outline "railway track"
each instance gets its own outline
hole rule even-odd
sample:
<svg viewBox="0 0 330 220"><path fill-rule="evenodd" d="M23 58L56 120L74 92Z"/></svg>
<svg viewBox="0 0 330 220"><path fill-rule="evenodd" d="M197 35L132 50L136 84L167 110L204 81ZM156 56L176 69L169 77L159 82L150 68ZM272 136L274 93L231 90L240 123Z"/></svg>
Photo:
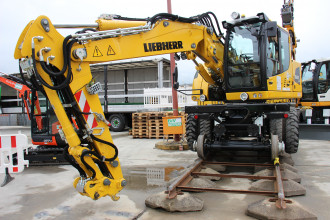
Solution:
<svg viewBox="0 0 330 220"><path fill-rule="evenodd" d="M219 162L212 162L198 159L191 168L184 173L181 177L174 182L168 187L166 192L169 199L173 199L178 195L182 194L183 191L188 192L212 192L229 193L252 194L265 195L274 197L269 200L274 202L277 207L281 209L285 209L287 203L291 203L291 201L286 199L283 186L283 181L288 180L281 177L281 170L278 158L274 164L249 163ZM268 191L246 190L229 189L213 188L207 188L195 187L187 186L192 179L201 176L217 177L226 178L239 178L261 180L259 179L274 180L275 191ZM216 165L220 165L230 167L260 167L269 168L273 169L274 176L259 176L249 175L227 174L218 174L204 173L200 172L204 166L209 164Z"/></svg>

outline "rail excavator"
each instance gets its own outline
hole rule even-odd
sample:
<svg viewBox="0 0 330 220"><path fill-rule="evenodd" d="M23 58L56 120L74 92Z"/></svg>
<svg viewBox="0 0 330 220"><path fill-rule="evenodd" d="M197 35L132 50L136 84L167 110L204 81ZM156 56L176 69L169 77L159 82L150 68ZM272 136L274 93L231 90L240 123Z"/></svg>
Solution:
<svg viewBox="0 0 330 220"><path fill-rule="evenodd" d="M259 142L265 143L263 149L270 150L270 130L262 123L269 124L269 119L282 119L287 113L289 121L292 116L289 103L277 103L289 99L299 98L299 84L294 80L294 74L300 75L300 65L292 61L291 41L288 32L278 27L262 13L252 17L224 23L227 33L226 39L215 16L211 11L203 14L187 18L167 13L161 13L146 19L129 18L116 15L105 15L98 19L95 25L53 25L48 17L41 16L29 23L23 31L17 43L14 56L19 61L21 69L27 74L27 80L37 89L45 93L61 125L59 133L68 146L65 150L66 158L78 171L80 176L74 180L74 186L79 193L95 200L104 196L109 196L114 200L118 199L117 193L127 184L123 177L118 156L118 149L113 142L108 128L109 123L105 118L97 93L101 90L101 85L93 80L89 65L95 63L171 53L176 53L176 58L192 60L196 65L198 79L203 86L196 95L200 104L197 108L190 107L189 113L196 115L201 125L206 121L212 134L210 139L205 139L205 135L199 135L198 139L204 140L199 151L201 156L209 150L207 144L216 144L221 136L222 126L221 116L227 117L226 126L232 121L247 128L258 137ZM74 34L64 37L56 30L60 28L81 28ZM273 156L279 151L279 146L273 137ZM273 47L273 52L278 52L278 56L267 57L269 47ZM240 119L234 115L238 112L247 115ZM239 100L240 104L229 104ZM243 88L248 92L239 92ZM247 104L252 100L254 104ZM249 122L253 126L246 126ZM206 118L201 120L203 114Z"/></svg>

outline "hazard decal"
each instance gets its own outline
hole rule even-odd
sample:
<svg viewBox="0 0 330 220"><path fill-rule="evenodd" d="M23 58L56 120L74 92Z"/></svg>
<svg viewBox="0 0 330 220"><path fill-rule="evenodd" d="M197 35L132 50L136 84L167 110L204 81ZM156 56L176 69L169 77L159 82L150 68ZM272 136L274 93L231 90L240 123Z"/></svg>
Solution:
<svg viewBox="0 0 330 220"><path fill-rule="evenodd" d="M93 57L102 57L103 55L100 50L97 46L95 46L94 53L93 52Z"/></svg>
<svg viewBox="0 0 330 220"><path fill-rule="evenodd" d="M85 119L90 128L94 129L97 125L97 122L94 116L94 114L89 114L87 113L91 113L91 109L89 104L86 99L85 95L82 90L75 94L75 97L77 101L79 106L84 114L83 116Z"/></svg>
<svg viewBox="0 0 330 220"><path fill-rule="evenodd" d="M108 56L113 55L115 55L116 54L112 47L109 45L107 54Z"/></svg>

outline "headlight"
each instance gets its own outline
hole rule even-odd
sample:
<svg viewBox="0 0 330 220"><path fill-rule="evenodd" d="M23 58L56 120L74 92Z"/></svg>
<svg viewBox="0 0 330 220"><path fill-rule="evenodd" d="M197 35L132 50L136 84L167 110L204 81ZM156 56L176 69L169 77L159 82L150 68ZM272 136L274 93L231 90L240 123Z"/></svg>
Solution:
<svg viewBox="0 0 330 220"><path fill-rule="evenodd" d="M204 102L206 100L206 96L204 95L200 95L200 101Z"/></svg>
<svg viewBox="0 0 330 220"><path fill-rule="evenodd" d="M232 12L231 17L233 20L239 19L240 18L240 14L237 12Z"/></svg>
<svg viewBox="0 0 330 220"><path fill-rule="evenodd" d="M240 96L240 97L242 101L246 101L248 98L248 94L244 92L245 93L241 93Z"/></svg>

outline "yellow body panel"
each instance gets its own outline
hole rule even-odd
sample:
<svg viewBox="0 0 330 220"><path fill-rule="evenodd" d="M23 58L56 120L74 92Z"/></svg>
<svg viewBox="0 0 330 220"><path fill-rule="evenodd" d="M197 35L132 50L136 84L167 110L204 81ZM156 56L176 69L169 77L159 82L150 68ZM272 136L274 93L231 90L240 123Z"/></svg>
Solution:
<svg viewBox="0 0 330 220"><path fill-rule="evenodd" d="M300 102L301 106L313 107L318 106L330 106L330 102L328 101L326 102Z"/></svg>
<svg viewBox="0 0 330 220"><path fill-rule="evenodd" d="M73 50L80 48L86 48L87 56L84 60L84 62L95 63L141 57L166 54L185 51L198 50L198 44L205 44L204 39L205 35L211 36L207 33L205 27L191 24L187 24L178 22L165 21L169 23L165 28L162 21L151 31L133 35L115 37L101 40L99 41L90 41L82 46L77 44L73 48ZM222 59L223 52L223 48L220 43L208 42L208 47L217 48L216 59ZM202 56L212 62L212 54L207 50L200 49ZM167 43L167 49L162 49L164 48L160 43ZM174 42L183 42L178 45L174 46ZM197 46L197 48L193 48L192 44Z"/></svg>
<svg viewBox="0 0 330 220"><path fill-rule="evenodd" d="M248 94L248 100L259 100L278 99L290 99L301 98L301 92L289 92L271 91L254 91L250 92L244 92ZM228 100L241 100L240 95L243 92L236 92L234 93L227 93L226 95Z"/></svg>

